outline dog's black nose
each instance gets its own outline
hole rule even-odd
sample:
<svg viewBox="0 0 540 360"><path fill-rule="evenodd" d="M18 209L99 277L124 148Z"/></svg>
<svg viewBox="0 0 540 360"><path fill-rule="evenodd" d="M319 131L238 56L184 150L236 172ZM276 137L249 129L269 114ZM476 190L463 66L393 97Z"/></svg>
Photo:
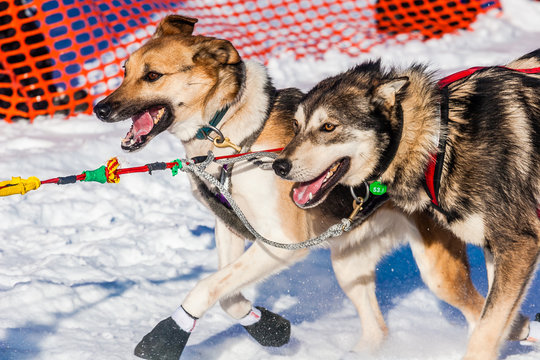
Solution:
<svg viewBox="0 0 540 360"><path fill-rule="evenodd" d="M98 118L99 119L103 121L108 121L111 113L112 112L112 108L109 103L101 101L94 107L94 112Z"/></svg>
<svg viewBox="0 0 540 360"><path fill-rule="evenodd" d="M292 167L292 166L291 162L285 159L278 159L273 162L273 163L272 167L276 174L281 177L284 177L288 175Z"/></svg>

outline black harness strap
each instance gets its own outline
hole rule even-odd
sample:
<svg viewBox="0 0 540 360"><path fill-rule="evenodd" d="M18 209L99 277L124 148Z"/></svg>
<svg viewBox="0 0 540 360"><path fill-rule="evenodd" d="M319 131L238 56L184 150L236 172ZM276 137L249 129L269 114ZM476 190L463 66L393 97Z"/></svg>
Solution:
<svg viewBox="0 0 540 360"><path fill-rule="evenodd" d="M440 125L440 129L443 129L440 134L437 154L432 154L431 159L425 172L424 183L424 188L430 199L432 207L447 217L447 212L441 208L439 200L439 193L444 162L448 131L449 115L449 93L448 86L456 81L467 77L480 70L488 69L490 67L474 67L450 75L438 81L438 85L441 91L441 97L440 110L441 114ZM527 69L515 69L502 66L495 66L495 68L501 68L528 74L536 74L540 73L540 67ZM540 219L540 211L537 207L537 213Z"/></svg>
<svg viewBox="0 0 540 360"><path fill-rule="evenodd" d="M436 155L432 157L424 175L424 188L431 200L432 207L446 216L448 214L440 207L439 200L439 193L444 162L447 139L447 131L446 131L449 120L449 98L448 83L441 90L440 115L441 113L440 124L440 129L444 129L444 131L440 131L439 136L438 151Z"/></svg>

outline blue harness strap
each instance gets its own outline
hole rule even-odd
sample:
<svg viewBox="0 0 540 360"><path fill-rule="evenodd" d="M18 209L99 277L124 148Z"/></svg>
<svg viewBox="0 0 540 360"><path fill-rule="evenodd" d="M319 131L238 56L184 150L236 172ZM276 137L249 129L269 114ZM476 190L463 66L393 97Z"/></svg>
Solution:
<svg viewBox="0 0 540 360"><path fill-rule="evenodd" d="M225 107L215 113L213 117L210 121L209 124L214 127L218 127L217 126L222 119L230 107L227 104ZM196 138L202 140L207 138L208 136L212 131L212 129L208 127L203 127L196 133Z"/></svg>

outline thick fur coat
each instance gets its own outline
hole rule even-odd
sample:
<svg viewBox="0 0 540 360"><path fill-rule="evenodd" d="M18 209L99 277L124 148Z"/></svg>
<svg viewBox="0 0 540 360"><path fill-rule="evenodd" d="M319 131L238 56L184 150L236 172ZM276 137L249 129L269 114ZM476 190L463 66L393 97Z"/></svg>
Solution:
<svg viewBox="0 0 540 360"><path fill-rule="evenodd" d="M435 219L464 241L483 246L493 263L492 285L479 323L472 332L465 359L470 360L495 359L501 343L509 333L536 266L539 252L540 222L536 209L540 201L540 74L515 71L521 67L538 67L540 63L540 49L502 67L492 67L481 69L440 89L430 73L423 66L415 65L405 70L383 68L379 62L367 62L339 75L323 80L304 97L296 113L296 135L274 164L275 172L286 179L308 183L331 167L338 169L328 182L355 186L365 181L377 180L387 185L390 196L396 205L408 212L429 211ZM426 169L434 154L441 150L441 138L446 140L440 186L438 207L432 206L428 194L424 189ZM313 207L323 202L332 187L328 187L313 195Z"/></svg>
<svg viewBox="0 0 540 360"><path fill-rule="evenodd" d="M217 126L222 133L246 152L283 147L293 138L295 126L293 118L298 103L304 94L295 89L274 90L264 66L253 62L244 62L229 41L191 34L197 19L174 15L163 20L152 39L131 55L125 66L125 78L120 87L96 106L94 111L102 121L111 122L130 120L133 124L120 145L127 151L137 150L166 130L177 136L184 146L187 158L204 155L211 149L216 156L233 154L235 149L214 147L214 143L198 136L201 129L207 127L214 115L226 108L226 113ZM387 204L360 226L330 243L332 263L339 284L358 310L362 325L362 334L356 350L373 350L380 345L387 331L375 294L375 267L380 258L408 238L425 281L438 296L461 310L473 326L479 317L483 300L471 283L464 245L456 241L447 231L436 225L426 215L409 216ZM192 317L201 318L208 309L219 301L223 309L235 319L244 319L254 306L241 292L242 287L261 280L307 255L307 250L294 251L271 248L257 241L246 250L244 240L251 237L228 209L215 199L212 189L198 179L191 178L193 192L217 217L215 232L220 270L196 284L180 305ZM266 237L282 243L297 243L318 234L351 212L353 200L347 188L335 187L328 202L309 210L302 210L291 201L292 183L279 178L270 170L261 168L254 162L236 163L227 173L233 197L257 231ZM214 163L207 169L216 176L220 175L221 168Z"/></svg>

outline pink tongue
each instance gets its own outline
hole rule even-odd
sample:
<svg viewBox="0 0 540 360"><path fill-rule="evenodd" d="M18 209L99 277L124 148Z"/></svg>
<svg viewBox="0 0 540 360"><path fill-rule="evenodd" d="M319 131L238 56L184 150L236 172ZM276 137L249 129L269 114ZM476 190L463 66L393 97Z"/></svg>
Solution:
<svg viewBox="0 0 540 360"><path fill-rule="evenodd" d="M152 117L148 111L140 115L133 117L133 127L132 131L134 136L137 140L143 135L147 135L152 129L154 125Z"/></svg>
<svg viewBox="0 0 540 360"><path fill-rule="evenodd" d="M324 172L321 176L312 181L308 183L302 183L297 187L293 189L293 199L297 205L302 205L306 204L309 200L309 193L315 195L317 191L319 191L321 187L327 172Z"/></svg>

